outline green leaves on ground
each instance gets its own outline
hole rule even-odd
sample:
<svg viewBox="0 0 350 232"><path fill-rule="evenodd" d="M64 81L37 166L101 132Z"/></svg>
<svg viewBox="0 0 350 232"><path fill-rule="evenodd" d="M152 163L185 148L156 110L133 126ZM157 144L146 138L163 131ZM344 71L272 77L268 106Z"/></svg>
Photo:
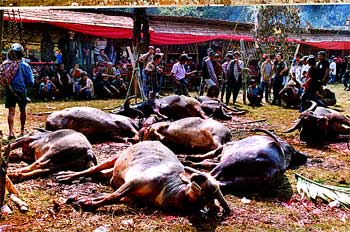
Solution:
<svg viewBox="0 0 350 232"><path fill-rule="evenodd" d="M348 187L344 187L325 185L318 183L298 174L295 174L296 179L297 181L297 185L296 187L299 194L304 195L313 200L315 200L319 198L327 202L338 201L342 206L349 207L350 205L350 186Z"/></svg>

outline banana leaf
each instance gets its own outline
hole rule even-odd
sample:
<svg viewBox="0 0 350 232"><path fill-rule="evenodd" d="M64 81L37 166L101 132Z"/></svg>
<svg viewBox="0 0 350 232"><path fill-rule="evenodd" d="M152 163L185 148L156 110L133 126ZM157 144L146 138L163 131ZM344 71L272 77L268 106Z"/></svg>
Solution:
<svg viewBox="0 0 350 232"><path fill-rule="evenodd" d="M338 201L341 205L345 207L349 207L350 205L350 187L347 187L333 186L321 184L311 180L301 175L296 173L295 175L297 182L297 187L296 185L297 190L300 195L305 195L309 198L315 200L319 198L327 202Z"/></svg>

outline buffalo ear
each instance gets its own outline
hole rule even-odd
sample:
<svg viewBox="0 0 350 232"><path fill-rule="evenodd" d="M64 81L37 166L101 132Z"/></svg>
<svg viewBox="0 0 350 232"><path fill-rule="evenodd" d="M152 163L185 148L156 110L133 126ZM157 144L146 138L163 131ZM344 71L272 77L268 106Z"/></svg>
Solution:
<svg viewBox="0 0 350 232"><path fill-rule="evenodd" d="M198 191L202 191L202 187L204 183L208 181L208 180L207 176L201 173L194 173L192 174L190 179L192 184L192 188L196 188Z"/></svg>
<svg viewBox="0 0 350 232"><path fill-rule="evenodd" d="M208 180L207 176L201 173L193 173L191 176L190 180L192 181L190 182L195 182L200 185L201 184Z"/></svg>

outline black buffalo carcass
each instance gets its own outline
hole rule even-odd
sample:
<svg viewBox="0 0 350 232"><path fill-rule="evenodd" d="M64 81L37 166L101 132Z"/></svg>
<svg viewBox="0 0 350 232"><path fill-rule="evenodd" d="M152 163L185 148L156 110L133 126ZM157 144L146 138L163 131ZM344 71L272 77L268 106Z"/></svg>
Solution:
<svg viewBox="0 0 350 232"><path fill-rule="evenodd" d="M207 96L199 96L198 99L200 103L202 109L205 113L207 115L216 119L226 120L230 120L232 118L231 115L242 115L246 113L245 111L238 110L234 108L229 107L218 99Z"/></svg>
<svg viewBox="0 0 350 232"><path fill-rule="evenodd" d="M298 88L291 84L287 84L279 93L279 94L281 98L285 103L287 107L291 107L292 106L297 107L300 105L301 101L300 96L301 98L301 94Z"/></svg>
<svg viewBox="0 0 350 232"><path fill-rule="evenodd" d="M350 118L344 115L337 111L327 108L319 106L313 101L311 107L300 114L299 117L291 128L284 132L289 133L294 131L298 129L300 132L300 140L309 143L327 143L347 141L350 139Z"/></svg>
<svg viewBox="0 0 350 232"><path fill-rule="evenodd" d="M200 167L213 168L210 173L219 183L221 189L227 191L231 190L237 192L260 192L258 193L269 192L279 184L285 171L289 166L302 164L306 162L307 156L302 153L297 151L289 144L270 132L262 129L257 129L254 131L261 131L267 135L254 135L235 142L230 142L215 150L204 155L187 156L184 162L189 165L195 167ZM198 163L192 161L205 160ZM213 158L217 160L208 160Z"/></svg>
<svg viewBox="0 0 350 232"><path fill-rule="evenodd" d="M190 117L171 122L159 122L149 126L150 127L145 128L143 136L143 140L159 140L168 147L175 151L190 152L207 152L215 149L219 146L231 141L231 132L225 125L213 119L202 119L198 117Z"/></svg>
<svg viewBox="0 0 350 232"><path fill-rule="evenodd" d="M81 133L88 137L89 141L110 141L114 140L119 141L126 141L135 142L139 141L139 130L142 124L142 120L136 120L120 115L111 114L95 108L89 107L74 107L54 112L48 116L46 123L46 129L51 131L61 129L72 129Z"/></svg>
<svg viewBox="0 0 350 232"><path fill-rule="evenodd" d="M11 150L22 148L22 153L15 154L11 154L9 158L10 162L16 162L23 161L29 164L28 166L18 169L10 171L7 173L11 180L17 182L36 177L67 170L78 171L88 168L93 164L96 165L97 163L92 147L86 137L82 134L73 130L67 129L63 129L52 132L45 131L22 137L11 144Z"/></svg>
<svg viewBox="0 0 350 232"><path fill-rule="evenodd" d="M57 181L69 181L82 176L91 176L101 172L102 170L109 169L105 175L111 175L110 185L117 191L109 195L95 198L73 196L67 201L76 203L84 210L93 210L104 205L114 203L119 203L123 201L134 200L146 203L168 211L180 211L186 213L202 211L206 207L217 212L218 208L213 201L217 198L225 213L230 213L229 207L225 200L215 179L208 174L200 173L193 173L189 178L185 176L185 169L174 153L158 141L145 141L136 144L128 148L118 155L96 166L81 172L61 172L57 177Z"/></svg>
<svg viewBox="0 0 350 232"><path fill-rule="evenodd" d="M205 119L207 117L201 108L200 103L196 99L182 95L173 95L171 96L167 96L160 99L149 99L143 102L139 103L135 105L130 105L130 100L135 97L129 97L125 102L123 106L114 110L113 109L113 113L130 117L134 118L139 117L142 115L147 118L153 114L161 115L166 117L169 119L176 120L188 117L199 117Z"/></svg>

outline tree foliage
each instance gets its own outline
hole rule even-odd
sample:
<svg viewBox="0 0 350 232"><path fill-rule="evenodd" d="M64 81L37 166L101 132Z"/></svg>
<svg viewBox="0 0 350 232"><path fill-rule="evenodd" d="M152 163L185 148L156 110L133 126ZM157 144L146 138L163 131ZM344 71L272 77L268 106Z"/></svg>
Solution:
<svg viewBox="0 0 350 232"><path fill-rule="evenodd" d="M173 16L189 16L196 17L217 19L244 22L254 22L254 6L242 6L208 7L186 6L183 7L171 7L151 8L147 9L149 14L155 14ZM304 5L300 6L293 6L300 10L300 17L301 25L304 26L308 24L315 28L325 28L329 29L337 27L344 26L347 17L350 16L350 5ZM279 5L281 6L271 6L272 9L281 9L285 12L283 9L288 9L289 6Z"/></svg>
<svg viewBox="0 0 350 232"><path fill-rule="evenodd" d="M271 53L282 52L285 57L292 55L288 49L287 39L294 35L299 35L302 31L300 19L299 14L299 7L295 6L284 6L259 6L257 13L258 17L255 34L255 39L260 48L262 53Z"/></svg>

